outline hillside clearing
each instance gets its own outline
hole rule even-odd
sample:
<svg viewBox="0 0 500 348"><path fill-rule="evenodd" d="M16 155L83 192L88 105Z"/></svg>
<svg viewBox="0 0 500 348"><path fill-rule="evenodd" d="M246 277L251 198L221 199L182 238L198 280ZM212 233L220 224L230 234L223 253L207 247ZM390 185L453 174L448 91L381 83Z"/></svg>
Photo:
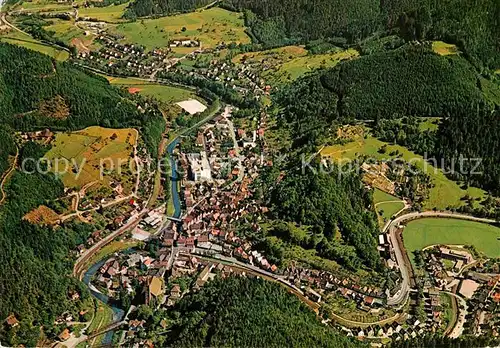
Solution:
<svg viewBox="0 0 500 348"><path fill-rule="evenodd" d="M245 32L246 31L242 14L232 12L219 8L212 8L206 10L184 14L153 19L146 19L135 22L120 24L109 30L124 36L124 42L131 43L138 43L144 46L148 50L169 46L169 40L188 38L194 40L200 40L203 48L212 48L221 43L250 43L250 39ZM191 52L197 48L175 48L174 51L180 50L180 53L186 53Z"/></svg>
<svg viewBox="0 0 500 348"><path fill-rule="evenodd" d="M434 52L438 54L443 56L459 54L460 52L457 47L457 46L453 44L449 44L442 41L433 41L432 44L432 48Z"/></svg>
<svg viewBox="0 0 500 348"><path fill-rule="evenodd" d="M448 179L442 171L434 167L425 160L422 156L415 153L402 146L389 144L372 137L366 139L362 139L342 145L327 146L321 152L321 156L330 158L337 161L345 159L352 160L361 155L366 155L379 161L392 159L396 157L389 154L398 150L404 160L409 161L430 176L434 186L430 191L429 197L425 202L425 208L430 209L435 208L443 210L449 207L459 207L465 203L461 200L467 193L472 198L483 199L485 195L484 191L478 188L470 187L466 190L462 189L457 182ZM388 146L385 154L378 153L378 150L384 145Z"/></svg>
<svg viewBox="0 0 500 348"><path fill-rule="evenodd" d="M83 7L79 9L79 16L85 18L87 17L110 23L116 23L125 21L122 17L129 3L128 2L118 5L111 4L105 7Z"/></svg>
<svg viewBox="0 0 500 348"><path fill-rule="evenodd" d="M133 129L108 129L100 127L90 127L80 131L65 133L57 133L51 149L44 157L50 161L51 170L60 175L65 187L79 189L96 181L105 186L109 186L112 181L121 183L124 192L131 192L134 182L131 172L134 168L132 158L133 146L137 140L137 131ZM109 174L104 174L101 179L101 167L106 170L116 169ZM118 173L118 165L122 163L122 173ZM55 167L59 160L59 168ZM69 165L65 165L67 160Z"/></svg>
<svg viewBox="0 0 500 348"><path fill-rule="evenodd" d="M4 42L24 47L50 56L59 61L66 61L69 57L69 52L61 49L57 49L49 45L44 44L36 40L29 36L17 31L11 31L4 34L0 34L0 42Z"/></svg>
<svg viewBox="0 0 500 348"><path fill-rule="evenodd" d="M188 89L154 83L134 79L106 77L111 84L120 87L127 88L130 93L139 93L143 95L153 97L162 102L169 104L175 103L189 99L202 99L197 97L194 91Z"/></svg>

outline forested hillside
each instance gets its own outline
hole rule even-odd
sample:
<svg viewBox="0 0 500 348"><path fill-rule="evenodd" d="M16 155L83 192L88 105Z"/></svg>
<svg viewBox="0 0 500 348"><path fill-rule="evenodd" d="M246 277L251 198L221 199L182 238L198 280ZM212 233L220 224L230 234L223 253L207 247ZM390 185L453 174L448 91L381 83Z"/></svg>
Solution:
<svg viewBox="0 0 500 348"><path fill-rule="evenodd" d="M52 174L29 174L16 172L9 182L6 189L8 198L7 203L0 207L0 261L2 268L0 275L0 318L4 319L13 312L20 321L20 325L7 333L1 332L2 343L12 347L21 344L36 346L40 331L40 326L44 325L49 335L56 317L76 304L71 302L68 295L70 288L78 287L77 280L70 277L72 262L68 259L69 252L86 239L93 229L92 225L70 225L56 230L52 228L33 225L21 219L25 214L40 205L63 194L63 183ZM34 143L27 143L21 153L20 162L25 158L39 158L48 150Z"/></svg>
<svg viewBox="0 0 500 348"><path fill-rule="evenodd" d="M217 278L205 285L199 292L186 295L169 313L170 332L162 346L183 347L280 347L284 345L292 347L362 347L366 345L335 333L331 328L320 323L312 310L278 284L255 278L232 277L224 280Z"/></svg>
<svg viewBox="0 0 500 348"><path fill-rule="evenodd" d="M293 41L302 42L317 39L343 38L352 43L378 32L394 29L398 30L400 35L409 40L438 39L454 42L469 55L491 67L500 67L500 7L496 0L446 0L442 1L424 0L412 0L392 1L370 0L341 1L322 0L318 1L288 0L265 1L257 0L227 0L223 3L236 10L251 10L257 17L247 12L247 23L260 42L270 45Z"/></svg>
<svg viewBox="0 0 500 348"><path fill-rule="evenodd" d="M274 218L281 220L292 222L310 231L310 235L303 238L294 238L293 243L307 249L314 249L323 257L335 261L352 270L357 270L365 266L371 269L377 269L380 265L379 255L376 248L377 244L376 239L379 233L375 214L371 208L373 199L363 184L359 176L354 173L341 173L338 168L332 167L326 172L321 171L319 161L313 161L308 165L304 165L301 170L299 162L287 169L285 175L275 166L262 176L262 180L259 184L267 200Z"/></svg>
<svg viewBox="0 0 500 348"><path fill-rule="evenodd" d="M140 17L154 15L167 15L171 14L191 11L197 8L205 6L213 2L212 0L141 0L131 3L125 14L125 17L130 18Z"/></svg>
<svg viewBox="0 0 500 348"><path fill-rule="evenodd" d="M443 159L447 168L453 169L452 174L455 179L464 181L468 184L481 187L491 191L496 195L500 195L500 146L499 142L500 128L500 108L493 112L483 105L477 105L476 109L471 111L465 110L458 112L452 117L445 119L440 126L437 135L435 153L438 158ZM459 161L462 156L466 161Z"/></svg>
<svg viewBox="0 0 500 348"><path fill-rule="evenodd" d="M125 99L118 89L112 88L105 79L94 75L90 75L67 64L53 61L50 57L9 44L0 44L0 84L2 92L0 103L0 121L10 124L19 129L29 129L35 126L54 126L64 128L76 129L98 124L104 126L119 126L135 119L138 125L146 117L138 112L135 104Z"/></svg>
<svg viewBox="0 0 500 348"><path fill-rule="evenodd" d="M13 130L9 127L4 125L0 125L0 180L1 182L2 175L6 172L9 167L8 160L9 156L14 156L16 152L16 148L14 139L13 134Z"/></svg>
<svg viewBox="0 0 500 348"><path fill-rule="evenodd" d="M126 92L111 86L106 79L76 68L68 63L59 63L45 55L13 45L0 43L0 118L0 122L8 124L18 130L32 130L36 128L49 127L62 130L76 130L95 125L111 128L133 127L143 129L146 134L153 134L150 128L163 123L162 115L156 111L140 112L136 101L131 100L132 96ZM146 135L145 139L151 152L156 148L159 141ZM162 126L159 135L164 130ZM132 98L141 98L137 95Z"/></svg>
<svg viewBox="0 0 500 348"><path fill-rule="evenodd" d="M277 97L278 103L285 107L280 126L289 128L297 146L323 144L330 129L335 128L335 123L344 123L353 119L374 120L380 118L396 118L404 116L449 116L482 101L483 97L478 85L478 76L465 59L458 57L442 57L421 46L406 46L394 51L378 53L343 63L332 69L299 80L279 93Z"/></svg>

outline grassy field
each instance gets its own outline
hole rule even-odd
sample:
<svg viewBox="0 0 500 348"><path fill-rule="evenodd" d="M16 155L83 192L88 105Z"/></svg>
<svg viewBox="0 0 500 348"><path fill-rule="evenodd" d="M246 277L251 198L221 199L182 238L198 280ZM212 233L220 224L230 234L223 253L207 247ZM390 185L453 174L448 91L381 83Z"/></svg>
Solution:
<svg viewBox="0 0 500 348"><path fill-rule="evenodd" d="M288 82L297 79L305 74L321 67L329 68L334 66L343 60L350 59L358 56L359 52L353 49L323 54L310 55L306 49L301 46L287 46L279 48L264 51L241 54L233 58L233 63L241 63L245 61L252 63L258 63L265 62L267 65L275 67L262 75L273 83Z"/></svg>
<svg viewBox="0 0 500 348"><path fill-rule="evenodd" d="M44 28L48 31L54 31L57 38L62 41L68 45L74 46L80 51L86 51L92 49L97 49L101 46L92 42L96 35L91 34L86 36L84 30L76 26L73 20L69 21L54 19L52 24Z"/></svg>
<svg viewBox="0 0 500 348"><path fill-rule="evenodd" d="M419 127L420 131L424 131L428 130L433 131L437 131L439 127L439 123L441 118L437 117L428 117L430 118L426 118L421 122L419 123Z"/></svg>
<svg viewBox="0 0 500 348"><path fill-rule="evenodd" d="M11 10L25 10L31 12L57 12L68 11L72 10L72 2L62 3L58 3L57 1L49 0L34 0L32 1L23 1L11 7Z"/></svg>
<svg viewBox="0 0 500 348"><path fill-rule="evenodd" d="M129 4L128 2L123 4L117 5L112 5L105 7L91 7L85 8L83 7L79 9L79 17L88 17L97 19L101 21L112 23L116 23L125 21L122 18L126 8Z"/></svg>
<svg viewBox="0 0 500 348"><path fill-rule="evenodd" d="M97 302L97 309L93 320L88 328L87 332L90 333L97 331L104 328L113 322L113 312L111 308L101 302L96 300ZM99 346L101 342L104 338L105 334L95 337L91 342L91 346Z"/></svg>
<svg viewBox="0 0 500 348"><path fill-rule="evenodd" d="M394 214L398 212L404 208L404 204L401 199L397 197L382 191L378 189L375 189L374 194L374 202L376 205L376 211L379 217L379 221L380 225L382 225L391 218Z"/></svg>
<svg viewBox="0 0 500 348"><path fill-rule="evenodd" d="M301 56L284 63L281 65L276 73L276 77L282 82L293 81L309 72L313 71L319 68L330 68L338 64L340 61L350 59L359 56L359 52L354 49L347 49L349 50L333 53Z"/></svg>
<svg viewBox="0 0 500 348"><path fill-rule="evenodd" d="M456 45L452 44L449 44L442 41L435 41L433 42L432 43L432 48L434 52L440 55L444 56L448 55L452 55L460 53Z"/></svg>
<svg viewBox="0 0 500 348"><path fill-rule="evenodd" d="M202 101L192 90L159 84L151 83L134 79L105 77L114 85L127 88L132 93L139 93L144 95L153 97L165 103L170 104L190 99L196 99Z"/></svg>
<svg viewBox="0 0 500 348"><path fill-rule="evenodd" d="M375 188L373 196L375 205L376 204L383 202L396 202L401 201L401 199L395 196L385 192L379 189L376 189Z"/></svg>
<svg viewBox="0 0 500 348"><path fill-rule="evenodd" d="M425 208L430 209L434 208L441 209L445 209L448 207L457 207L465 204L461 199L464 195L468 194L472 197L481 199L485 197L485 192L480 189L471 187L464 191L457 183L447 178L441 170L434 167L430 164L420 155L416 154L404 147L397 145L391 145L372 137L366 139L362 139L342 145L336 145L325 147L321 152L322 157L328 157L334 160L353 159L361 155L366 155L377 160L388 160L395 157L388 155L392 152L398 150L403 159L413 164L430 176L434 186L430 191L429 197L425 203ZM387 145L387 150L385 154L377 152L383 145Z"/></svg>
<svg viewBox="0 0 500 348"><path fill-rule="evenodd" d="M382 226L394 216L397 212L401 211L404 207L405 206L403 202L399 202L395 201L397 202L390 202L384 203L377 205L376 209L378 216L379 214L380 219L379 221L381 226Z"/></svg>
<svg viewBox="0 0 500 348"><path fill-rule="evenodd" d="M478 251L482 252L487 256L496 258L500 257L500 228L495 227L490 225L476 222L462 220L452 219L427 218L413 221L408 223L403 232L404 242L406 248L410 255L416 250L420 250L428 246L438 244L461 245L474 245Z"/></svg>
<svg viewBox="0 0 500 348"><path fill-rule="evenodd" d="M137 132L133 129L108 129L100 127L90 127L80 131L68 133L57 133L51 149L44 157L50 161L53 172L59 171L63 182L66 187L78 189L97 180L101 185L108 185L112 180L121 182L125 192L131 191L134 180L131 180L127 172L131 158L133 147L137 140ZM108 175L104 175L101 181L100 177L101 161L106 169L111 169L111 161L116 169L120 160L124 162L123 174L119 174L117 170ZM62 161L58 170L55 169L56 162L61 159L70 161L70 169L64 172L65 166ZM71 162L74 158L76 165Z"/></svg>
<svg viewBox="0 0 500 348"><path fill-rule="evenodd" d="M185 38L200 40L204 48L210 48L215 46L221 42L229 43L233 42L238 43L250 43L250 39L246 33L242 14L232 12L219 8L211 8L211 9L173 16L151 19L139 20L135 22L120 24L110 30L125 36L124 41L130 43L137 43L145 46L147 50L155 48L168 47L169 40ZM179 48L180 53L188 53L194 50L194 48L183 49Z"/></svg>
<svg viewBox="0 0 500 348"><path fill-rule="evenodd" d="M29 36L17 31L9 31L11 32L1 35L0 36L0 42L4 42L20 46L42 53L50 56L57 60L62 61L66 61L69 57L69 52L64 50L60 50L48 45L46 45L34 39Z"/></svg>

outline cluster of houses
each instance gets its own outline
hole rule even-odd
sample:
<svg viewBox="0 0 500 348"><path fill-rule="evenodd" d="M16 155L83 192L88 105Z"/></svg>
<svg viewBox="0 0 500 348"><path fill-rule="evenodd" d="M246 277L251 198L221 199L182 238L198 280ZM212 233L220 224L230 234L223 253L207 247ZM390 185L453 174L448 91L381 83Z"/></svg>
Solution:
<svg viewBox="0 0 500 348"><path fill-rule="evenodd" d="M314 288L318 292L324 294L330 294L334 293L347 299L356 301L361 309L367 311L374 311L384 305L386 296L383 290L377 287L367 285L363 286L356 282L348 278L344 278L327 271L314 270L302 268L290 267L283 271L284 278L299 288L305 286L309 288Z"/></svg>
<svg viewBox="0 0 500 348"><path fill-rule="evenodd" d="M343 327L342 330L347 333L347 336L356 337L362 340L368 338L370 339L375 338L389 338L395 341L406 340L424 336L428 334L426 324L421 322L418 320L407 320L412 324L394 322L394 323L382 327L378 326L369 327L364 329L354 330Z"/></svg>
<svg viewBox="0 0 500 348"><path fill-rule="evenodd" d="M467 287L472 287L474 291L470 298L467 299L468 313L464 332L475 335L488 335L496 338L500 337L500 276L499 272L495 273L479 273L478 271L485 272L479 265L474 272L468 272L464 281L468 283Z"/></svg>
<svg viewBox="0 0 500 348"><path fill-rule="evenodd" d="M466 248L452 246L436 246L423 251L425 268L424 289L429 295L431 312L436 322L441 318L441 313L437 310L439 297L437 289L450 292L467 304L466 314L459 313L460 316L467 314L463 319L465 332L474 335L481 335L488 334L494 337L499 337L498 325L500 321L500 264L494 260L484 261L474 259L473 253Z"/></svg>
<svg viewBox="0 0 500 348"><path fill-rule="evenodd" d="M242 65L236 64L228 60L213 59L207 65L197 66L196 70L184 70L181 65L176 65L172 71L181 74L186 74L211 80L217 82L223 83L244 95L260 96L269 94L271 90L271 86L267 85L260 75L261 70L257 69L252 69L244 64ZM187 59L195 60L197 55L193 55ZM204 50L204 53L209 53L210 50Z"/></svg>
<svg viewBox="0 0 500 348"><path fill-rule="evenodd" d="M96 39L102 46L98 51L82 52L78 53L78 58L92 67L128 76L149 76L156 70L166 66L172 65L176 60L171 61L169 57L170 49L156 49L146 52L142 46L131 44L120 44L117 39L109 34L101 33Z"/></svg>

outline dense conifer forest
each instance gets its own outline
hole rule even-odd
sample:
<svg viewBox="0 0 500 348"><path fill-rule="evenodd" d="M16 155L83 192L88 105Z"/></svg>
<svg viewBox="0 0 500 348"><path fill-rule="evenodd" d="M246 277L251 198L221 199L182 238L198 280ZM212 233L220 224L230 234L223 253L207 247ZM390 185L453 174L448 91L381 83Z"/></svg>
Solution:
<svg viewBox="0 0 500 348"><path fill-rule="evenodd" d="M80 286L79 282L70 276L72 265L69 254L78 244L83 243L94 228L92 225L72 224L57 229L34 225L22 219L25 214L37 207L61 196L64 189L62 182L52 174L48 174L15 172L6 188L8 200L0 209L0 260L2 267L0 274L0 317L5 318L14 312L20 321L19 327L0 334L8 340L1 343L11 346L22 344L35 347L40 334L40 326L44 326L49 334L56 317L73 306L68 295L70 290ZM40 158L48 150L35 143L27 143L21 151L20 162L25 158ZM26 167L30 171L35 169Z"/></svg>
<svg viewBox="0 0 500 348"><path fill-rule="evenodd" d="M364 347L365 345L338 334L331 328L320 323L312 310L294 296L290 296L282 286L275 283L255 278L231 277L226 279L216 278L204 286L199 292L186 295L169 313L170 331L163 346L178 347L282 347L285 341L287 346L296 347Z"/></svg>

